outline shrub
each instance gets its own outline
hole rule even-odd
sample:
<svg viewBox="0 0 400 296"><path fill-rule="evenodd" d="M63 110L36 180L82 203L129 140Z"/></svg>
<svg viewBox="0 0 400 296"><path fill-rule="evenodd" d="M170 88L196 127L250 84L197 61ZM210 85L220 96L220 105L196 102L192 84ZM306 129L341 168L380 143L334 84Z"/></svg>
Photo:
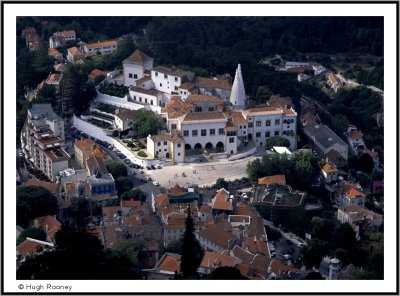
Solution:
<svg viewBox="0 0 400 296"><path fill-rule="evenodd" d="M147 157L147 154L143 151L139 151L138 154L138 156L143 157Z"/></svg>

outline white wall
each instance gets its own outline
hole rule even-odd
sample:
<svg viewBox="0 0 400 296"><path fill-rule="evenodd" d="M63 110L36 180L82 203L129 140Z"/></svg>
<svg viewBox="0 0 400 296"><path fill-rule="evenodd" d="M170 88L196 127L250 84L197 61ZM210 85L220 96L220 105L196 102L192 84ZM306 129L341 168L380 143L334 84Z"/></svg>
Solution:
<svg viewBox="0 0 400 296"><path fill-rule="evenodd" d="M181 123L181 134L185 140L185 144L190 144L193 150L195 144L199 143L202 145L202 149L204 149L206 144L209 142L213 144L213 148L215 148L217 143L220 142L224 143L224 149L225 147L225 135L219 135L218 130L225 127L226 123L224 122L216 122L212 123L205 123L189 124ZM201 132L202 128L207 130L206 136L201 136ZM215 135L210 135L210 129L215 129ZM184 136L184 130L189 130L189 136ZM197 129L197 136L192 136L192 131Z"/></svg>
<svg viewBox="0 0 400 296"><path fill-rule="evenodd" d="M128 87L137 85L136 84L135 81L138 79L142 78L144 74L144 67L141 65L135 64L125 63L123 64L124 78L124 85ZM129 77L130 73L132 77ZM136 74L136 79L135 77Z"/></svg>
<svg viewBox="0 0 400 296"><path fill-rule="evenodd" d="M132 102L128 102L127 97L121 98L120 98L99 93L98 94L95 100L99 101L98 102L114 106L121 108L132 110L137 110L141 109L145 107L145 108L154 112L159 113L161 112L161 107L157 106L146 105L146 106Z"/></svg>
<svg viewBox="0 0 400 296"><path fill-rule="evenodd" d="M181 78L179 77L166 74L152 70L151 73L151 77L155 87L157 90L171 94L173 92L179 93L179 87L181 84Z"/></svg>

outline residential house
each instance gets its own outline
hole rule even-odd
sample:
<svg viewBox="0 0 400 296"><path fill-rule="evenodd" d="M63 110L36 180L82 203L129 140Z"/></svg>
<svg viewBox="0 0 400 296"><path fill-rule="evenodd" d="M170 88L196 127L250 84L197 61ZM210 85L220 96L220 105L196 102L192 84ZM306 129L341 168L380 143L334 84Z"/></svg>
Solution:
<svg viewBox="0 0 400 296"><path fill-rule="evenodd" d="M233 210L232 199L229 194L229 193L230 192L223 188L219 189L214 197L211 202L212 212L213 215L217 215L221 213L224 213L228 215L233 213Z"/></svg>
<svg viewBox="0 0 400 296"><path fill-rule="evenodd" d="M46 240L49 242L54 243L55 241L55 236L57 232L61 229L61 224L54 215L47 215L45 216L37 217L33 219L30 223L30 226L37 228L42 228L46 233Z"/></svg>
<svg viewBox="0 0 400 296"><path fill-rule="evenodd" d="M67 49L67 59L69 62L75 64L80 62L78 61L82 61L85 57L85 54L82 52L76 47L72 47Z"/></svg>
<svg viewBox="0 0 400 296"><path fill-rule="evenodd" d="M63 61L63 56L57 49L53 48L49 48L48 50L48 54L53 57L57 60L59 61Z"/></svg>
<svg viewBox="0 0 400 296"><path fill-rule="evenodd" d="M55 74L50 74L46 80L46 82L44 82L48 85L54 86L55 89L57 93L61 91L60 90L61 82L63 78L63 74L53 73Z"/></svg>
<svg viewBox="0 0 400 296"><path fill-rule="evenodd" d="M135 86L131 86L129 89L129 99L133 102L138 104L152 106L161 107L165 105L166 100L161 91L154 89L148 89L141 87Z"/></svg>
<svg viewBox="0 0 400 296"><path fill-rule="evenodd" d="M37 186L42 187L46 189L55 196L58 197L60 194L60 185L52 182L47 182L35 179L28 179L27 181L23 183L23 186Z"/></svg>
<svg viewBox="0 0 400 296"><path fill-rule="evenodd" d="M75 41L76 39L76 34L74 30L68 30L70 31L65 31L53 33L53 34L49 39L49 47L52 48L57 48L65 45L66 42L71 41Z"/></svg>
<svg viewBox="0 0 400 296"><path fill-rule="evenodd" d="M318 75L325 72L326 71L328 70L323 66L319 64L315 63L316 64L312 64L312 68L314 72L314 75Z"/></svg>
<svg viewBox="0 0 400 296"><path fill-rule="evenodd" d="M54 65L54 69L56 72L63 73L65 69L65 68L64 64L59 63L59 64Z"/></svg>
<svg viewBox="0 0 400 296"><path fill-rule="evenodd" d="M151 78L154 83L155 89L164 93L179 95L179 89L180 85L186 81L192 82L194 78L195 74L191 72L187 71L183 71L179 69L175 68L170 68L162 66L158 66L151 69Z"/></svg>
<svg viewBox="0 0 400 296"><path fill-rule="evenodd" d="M138 49L137 49L126 59L122 62L123 64L124 81L124 85L128 87L135 86L140 86L136 81L145 77L146 71L150 71L153 67L153 59Z"/></svg>
<svg viewBox="0 0 400 296"><path fill-rule="evenodd" d="M117 49L118 42L115 40L110 40L112 41L96 42L98 43L85 44L83 47L84 52L87 54L99 54L104 55L109 54L113 52Z"/></svg>
<svg viewBox="0 0 400 296"><path fill-rule="evenodd" d="M322 167L321 171L323 176L326 182L329 183L334 182L338 180L338 171L336 167L331 164L327 163Z"/></svg>
<svg viewBox="0 0 400 296"><path fill-rule="evenodd" d="M86 168L86 163L87 159L91 156L95 156L102 159L104 163L105 162L110 161L111 157L98 146L95 142L90 139L84 139L75 142L74 145L75 158L81 168Z"/></svg>
<svg viewBox="0 0 400 296"><path fill-rule="evenodd" d="M93 82L91 83L95 83L97 77L104 76L104 78L106 78L108 73L110 72L108 71L104 71L97 69L95 69L91 71L88 76L88 81Z"/></svg>
<svg viewBox="0 0 400 296"><path fill-rule="evenodd" d="M327 84L335 91L333 92L337 92L341 87L342 89L343 85L342 83L334 73L331 72L327 74L327 79L328 77Z"/></svg>
<svg viewBox="0 0 400 296"><path fill-rule="evenodd" d="M235 245L239 243L239 239L231 233L231 229L230 225L224 222L208 225L203 229L196 233L196 237L200 244L204 250L208 250L219 253L227 249L228 250L232 249Z"/></svg>
<svg viewBox="0 0 400 296"><path fill-rule="evenodd" d="M201 274L209 274L215 270L216 268L227 267L233 267L240 262L239 261L238 259L228 254L225 251L220 253L206 251L203 256L202 260L198 268L198 272Z"/></svg>
<svg viewBox="0 0 400 296"><path fill-rule="evenodd" d="M194 79L193 83L195 88L191 84L187 84L181 87L182 91L181 95L185 96L186 94L183 92L187 91L193 94L196 88L199 94L209 96L216 96L222 98L223 100L227 100L231 97L232 84L228 80L220 78L208 78L199 76Z"/></svg>
<svg viewBox="0 0 400 296"><path fill-rule="evenodd" d="M21 145L25 150L25 154L29 155L28 159L34 166L45 174L51 181L55 182L59 172L67 168L70 157L67 152L63 149L65 136L64 131L64 120L54 112L50 104L35 104L28 111L27 119L21 133Z"/></svg>
<svg viewBox="0 0 400 296"><path fill-rule="evenodd" d="M270 107L282 109L289 109L294 107L292 99L289 97L282 97L279 95L273 95L268 99L267 104Z"/></svg>
<svg viewBox="0 0 400 296"><path fill-rule="evenodd" d="M185 156L184 141L183 137L177 135L167 134L161 134L159 135L149 135L147 138L147 152L154 158L165 159L169 159L175 162L180 163L184 162Z"/></svg>
<svg viewBox="0 0 400 296"><path fill-rule="evenodd" d="M342 206L347 205L356 205L360 207L364 207L366 194L365 193L361 191L361 186L352 183L348 181L341 181L339 184L339 188L337 188L336 193L336 200L338 204Z"/></svg>
<svg viewBox="0 0 400 296"><path fill-rule="evenodd" d="M310 125L305 126L304 131L305 133L313 144L315 149L322 155L326 155L329 151L334 150L337 152L347 161L348 157L348 145L331 130L328 126L322 124L310 126Z"/></svg>
<svg viewBox="0 0 400 296"><path fill-rule="evenodd" d="M91 199L98 201L102 201L107 200L111 198L117 198L117 194L115 186L115 181L112 175L108 172L102 159L96 156L90 156L86 161L86 166L88 173L89 177L87 179L91 191L90 192Z"/></svg>
<svg viewBox="0 0 400 296"><path fill-rule="evenodd" d="M357 153L361 150L362 152L365 148L365 144L363 138L363 133L357 129L357 127L353 125L349 125L348 129L347 130L347 138L350 146L353 150L353 151Z"/></svg>
<svg viewBox="0 0 400 296"><path fill-rule="evenodd" d="M163 274L172 275L176 273L180 273L181 255L167 252L163 254L163 255L154 267L155 272Z"/></svg>

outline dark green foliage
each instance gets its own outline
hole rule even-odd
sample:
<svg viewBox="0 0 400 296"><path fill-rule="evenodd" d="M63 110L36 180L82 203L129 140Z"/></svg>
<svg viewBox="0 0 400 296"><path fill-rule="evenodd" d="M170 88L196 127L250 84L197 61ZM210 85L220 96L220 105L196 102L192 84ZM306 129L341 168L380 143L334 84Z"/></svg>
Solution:
<svg viewBox="0 0 400 296"><path fill-rule="evenodd" d="M133 186L133 182L130 178L122 176L115 179L115 183L116 189L118 193L118 196L122 197L123 194L131 190Z"/></svg>
<svg viewBox="0 0 400 296"><path fill-rule="evenodd" d="M43 241L46 241L47 234L46 233L42 228L28 227L28 228L21 232L17 239L17 245L18 245L24 241L27 237Z"/></svg>
<svg viewBox="0 0 400 296"><path fill-rule="evenodd" d="M71 198L71 205L69 209L69 214L70 212L71 217L73 217L77 226L81 227L85 226L87 221L86 221L88 216L90 215L90 208L89 201L85 198L84 197L78 198L75 197Z"/></svg>
<svg viewBox="0 0 400 296"><path fill-rule="evenodd" d="M31 258L24 262L17 272L17 279L61 279L65 280L72 279L80 280L89 279L137 279L138 275L134 271L129 259L125 256L120 254L115 254L108 251L104 251L100 241L95 237L88 233L74 229L62 227L64 228L56 233L56 250L52 252L47 252L42 255Z"/></svg>
<svg viewBox="0 0 400 296"><path fill-rule="evenodd" d="M339 225L334 234L333 239L336 247L338 248L342 248L346 250L350 250L356 243L355 233L353 229L349 223L344 223Z"/></svg>
<svg viewBox="0 0 400 296"><path fill-rule="evenodd" d="M308 189L312 182L311 182L319 172L320 168L317 157L311 153L297 153L291 160L285 155L276 154L263 156L261 160L257 159L248 163L246 171L251 182L256 182L258 178L278 174L284 174L286 178L287 183L297 189Z"/></svg>
<svg viewBox="0 0 400 296"><path fill-rule="evenodd" d="M268 226L265 227L267 235L269 241L274 241L279 240L282 236L281 232L272 228Z"/></svg>
<svg viewBox="0 0 400 296"><path fill-rule="evenodd" d="M224 178L221 177L217 179L215 184L214 187L214 188L219 189L223 188L227 189L229 184Z"/></svg>
<svg viewBox="0 0 400 296"><path fill-rule="evenodd" d="M290 147L290 141L287 139L279 136L275 136L267 139L266 145L266 149L270 149L274 146L279 146Z"/></svg>
<svg viewBox="0 0 400 296"><path fill-rule="evenodd" d="M124 192L121 196L122 200L131 200L146 201L146 194L139 189L135 189L133 190L129 190Z"/></svg>
<svg viewBox="0 0 400 296"><path fill-rule="evenodd" d="M181 263L181 271L183 279L193 279L197 277L197 269L201 262L204 252L198 241L195 236L194 231L194 222L192 217L190 208L188 208L187 216L185 224L186 224L186 228L183 237L183 241Z"/></svg>
<svg viewBox="0 0 400 296"><path fill-rule="evenodd" d="M174 253L178 254L182 254L183 250L183 240L174 240L169 243L166 248L166 252Z"/></svg>
<svg viewBox="0 0 400 296"><path fill-rule="evenodd" d="M322 259L328 252L328 248L329 246L327 242L322 240L312 239L308 244L307 246L302 248L301 252L308 268L310 268L314 267L318 268Z"/></svg>
<svg viewBox="0 0 400 296"><path fill-rule="evenodd" d="M17 224L23 226L21 227L26 227L31 219L47 215L52 215L57 214L58 206L56 197L52 194L46 189L42 187L34 186L25 186L17 188Z"/></svg>
<svg viewBox="0 0 400 296"><path fill-rule="evenodd" d="M265 104L270 97L271 97L272 93L268 88L269 87L263 86L259 86L257 89L257 91L255 97L256 102L261 104Z"/></svg>
<svg viewBox="0 0 400 296"><path fill-rule="evenodd" d="M54 98L56 97L56 90L55 86L51 85L45 84L41 90L39 91L35 101L36 102L47 103L45 102L51 103Z"/></svg>
<svg viewBox="0 0 400 296"><path fill-rule="evenodd" d="M139 264L139 260L138 256L140 251L143 250L143 249L145 245L145 241L141 240L127 240L125 241L121 241L114 245L112 249L115 253L121 256L121 255L127 257L132 265L132 266L136 267L140 267Z"/></svg>
<svg viewBox="0 0 400 296"><path fill-rule="evenodd" d="M117 161L110 161L106 166L106 167L108 171L114 178L115 179L119 177L126 177L128 173L127 167L123 164Z"/></svg>
<svg viewBox="0 0 400 296"><path fill-rule="evenodd" d="M233 267L219 267L221 268L217 268L209 275L208 275L206 279L211 280L246 280L247 278L242 275L239 270Z"/></svg>
<svg viewBox="0 0 400 296"><path fill-rule="evenodd" d="M138 135L138 137L142 138L146 137L150 134L154 135L158 133L162 126L162 121L160 117L155 113L142 108L137 111L136 112L131 124L132 128Z"/></svg>

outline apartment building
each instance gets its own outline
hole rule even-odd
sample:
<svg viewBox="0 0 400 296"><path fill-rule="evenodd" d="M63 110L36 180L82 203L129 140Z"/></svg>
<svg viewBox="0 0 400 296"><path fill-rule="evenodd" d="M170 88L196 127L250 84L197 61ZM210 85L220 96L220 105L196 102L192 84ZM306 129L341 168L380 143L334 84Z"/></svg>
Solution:
<svg viewBox="0 0 400 296"><path fill-rule="evenodd" d="M112 41L96 42L98 43L85 44L83 47L84 52L87 54L95 54L99 53L102 55L109 54L113 52L117 49L118 42L114 40L110 40Z"/></svg>

